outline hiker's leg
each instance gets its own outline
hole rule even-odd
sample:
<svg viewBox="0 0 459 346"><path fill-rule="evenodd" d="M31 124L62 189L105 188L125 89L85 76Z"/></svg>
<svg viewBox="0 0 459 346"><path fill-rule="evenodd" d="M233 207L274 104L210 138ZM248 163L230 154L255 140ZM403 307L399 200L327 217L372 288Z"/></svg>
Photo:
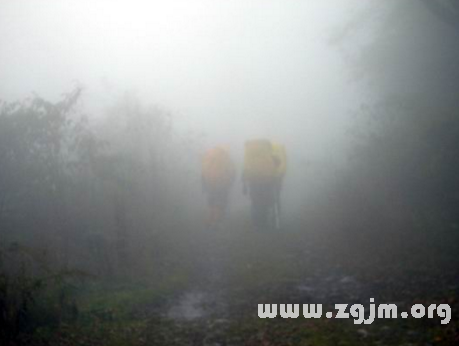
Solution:
<svg viewBox="0 0 459 346"><path fill-rule="evenodd" d="M259 182L254 181L250 183L250 195L252 202L252 221L255 228L259 229L263 227L263 186L261 186Z"/></svg>

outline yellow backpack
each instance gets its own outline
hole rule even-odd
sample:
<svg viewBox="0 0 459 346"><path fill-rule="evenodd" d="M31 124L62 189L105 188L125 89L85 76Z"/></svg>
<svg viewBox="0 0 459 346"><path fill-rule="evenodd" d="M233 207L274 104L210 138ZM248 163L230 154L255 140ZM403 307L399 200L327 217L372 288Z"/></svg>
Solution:
<svg viewBox="0 0 459 346"><path fill-rule="evenodd" d="M271 142L263 139L251 140L245 143L244 170L244 178L251 180L252 179L271 179L276 177L277 166L275 158L273 154L273 148Z"/></svg>

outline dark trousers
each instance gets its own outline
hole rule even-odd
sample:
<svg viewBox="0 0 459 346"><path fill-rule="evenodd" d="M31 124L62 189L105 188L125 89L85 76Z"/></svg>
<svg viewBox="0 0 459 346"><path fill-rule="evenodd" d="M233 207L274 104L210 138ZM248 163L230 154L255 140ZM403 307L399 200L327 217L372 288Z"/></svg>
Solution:
<svg viewBox="0 0 459 346"><path fill-rule="evenodd" d="M252 219L254 226L258 229L266 229L273 226L273 215L276 196L276 185L274 180L257 180L249 181L249 191L252 202Z"/></svg>

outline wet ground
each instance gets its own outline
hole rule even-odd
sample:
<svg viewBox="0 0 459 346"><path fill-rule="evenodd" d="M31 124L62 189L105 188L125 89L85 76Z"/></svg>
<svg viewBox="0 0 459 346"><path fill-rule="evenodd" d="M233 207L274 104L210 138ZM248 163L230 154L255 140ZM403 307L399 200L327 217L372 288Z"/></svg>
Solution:
<svg viewBox="0 0 459 346"><path fill-rule="evenodd" d="M324 311L332 311L335 303L354 304L363 304L367 314L371 297L378 303L396 303L403 311L414 302L432 302L445 299L445 289L451 294L459 292L459 288L450 277L445 278L446 269L437 278L425 269L404 267L395 258L392 262L389 255L378 258L377 254L355 254L351 251L344 254L328 242L325 248L323 240L291 234L254 234L241 232L225 233L202 233L203 240L195 239L194 247L197 243L195 276L188 288L157 309L145 309L149 319L148 345L309 345L360 344L389 345L432 344L428 341L435 339L439 324L438 320L423 322L408 320L377 320L371 325L354 325L352 320L307 320L301 317L295 320L286 320L279 317L273 320L262 320L257 317L258 303L297 304L317 303L324 305ZM426 333L426 328L433 330Z"/></svg>

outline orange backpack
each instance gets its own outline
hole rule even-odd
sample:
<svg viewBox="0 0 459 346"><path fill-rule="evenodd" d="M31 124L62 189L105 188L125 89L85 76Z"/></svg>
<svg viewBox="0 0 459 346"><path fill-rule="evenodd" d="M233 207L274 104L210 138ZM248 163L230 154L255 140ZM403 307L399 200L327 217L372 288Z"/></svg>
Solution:
<svg viewBox="0 0 459 346"><path fill-rule="evenodd" d="M233 182L235 173L233 163L229 154L224 148L220 147L216 147L211 149L206 152L203 158L202 165L202 176L206 183L215 186L215 185L222 186L229 186Z"/></svg>

